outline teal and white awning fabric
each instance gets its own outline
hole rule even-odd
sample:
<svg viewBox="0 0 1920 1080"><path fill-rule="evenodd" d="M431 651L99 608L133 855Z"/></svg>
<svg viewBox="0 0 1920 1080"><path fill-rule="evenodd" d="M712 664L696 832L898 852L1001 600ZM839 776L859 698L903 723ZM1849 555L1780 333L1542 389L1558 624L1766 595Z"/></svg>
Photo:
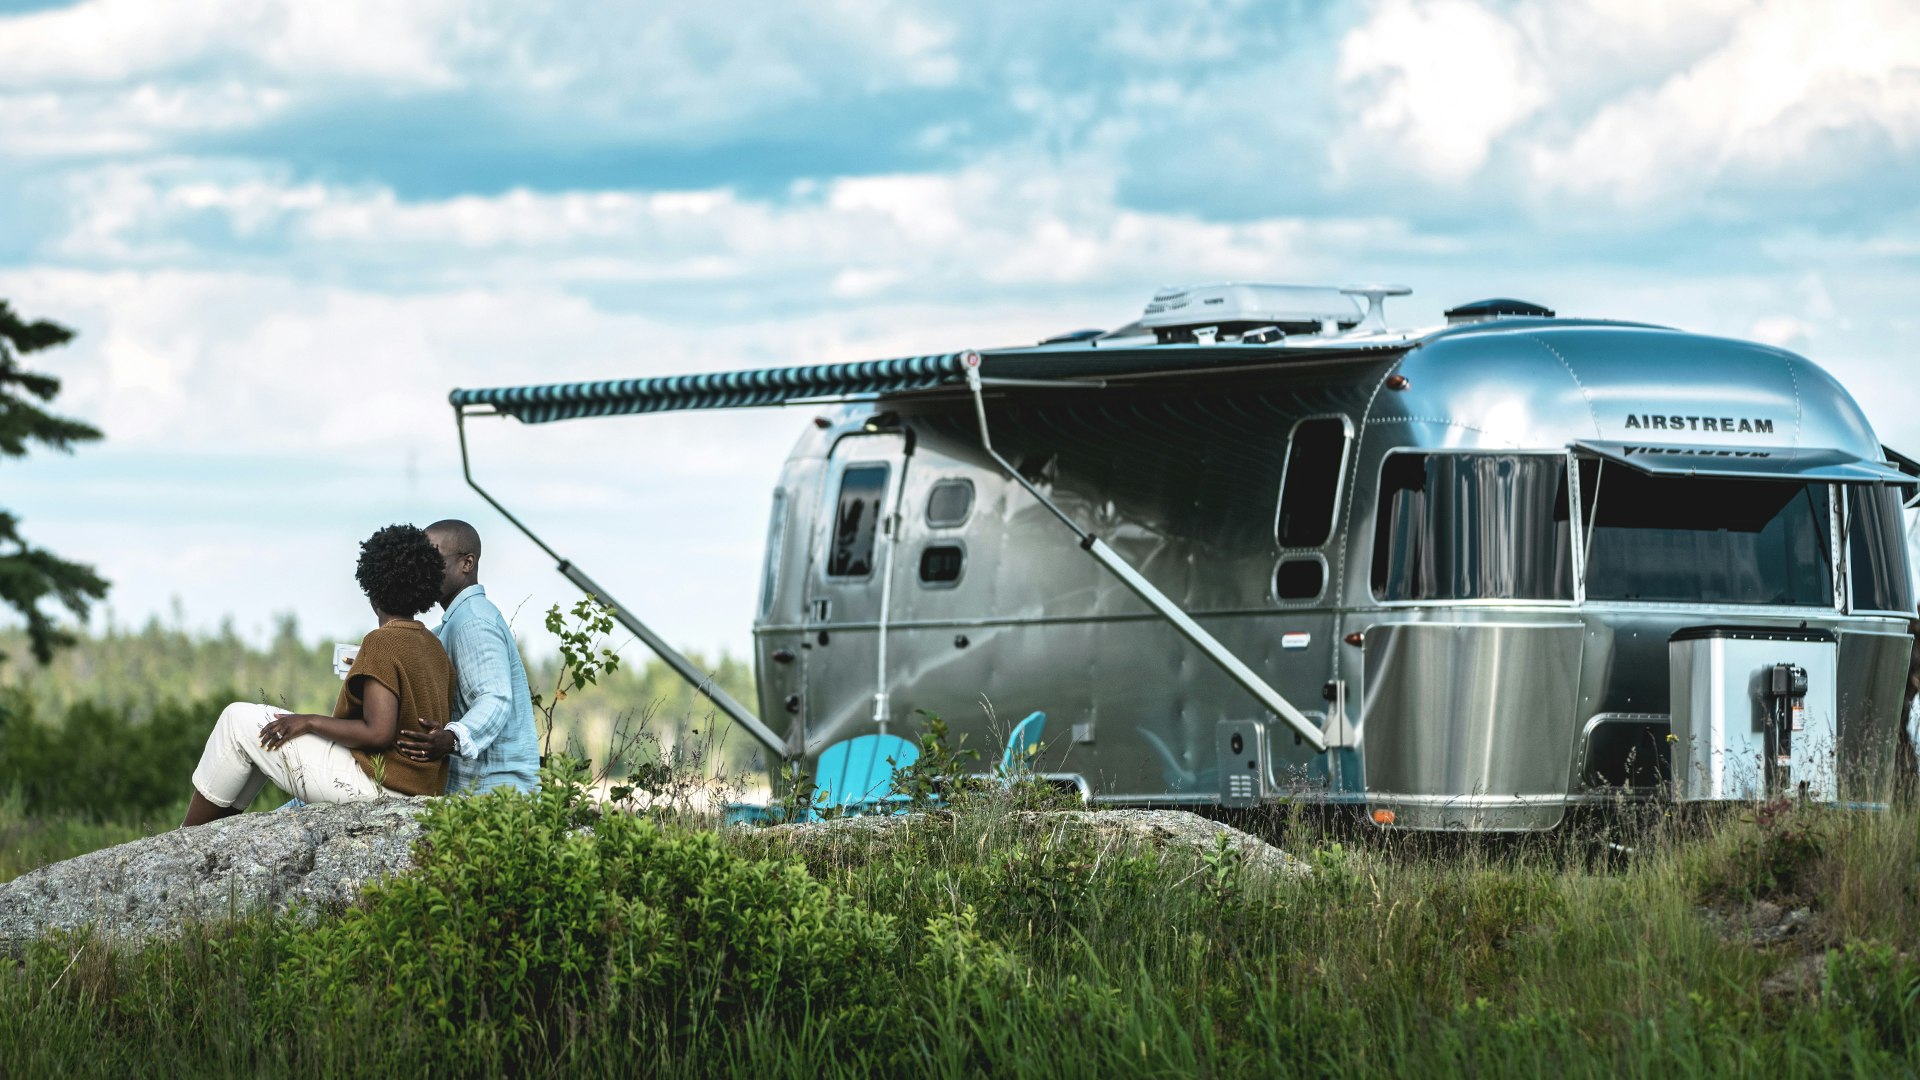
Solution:
<svg viewBox="0 0 1920 1080"><path fill-rule="evenodd" d="M452 391L449 399L456 409L486 405L529 424L570 419L696 409L766 406L801 399L910 391L963 382L966 354L958 352L875 361L591 382Z"/></svg>
<svg viewBox="0 0 1920 1080"><path fill-rule="evenodd" d="M458 411L487 406L527 423L669 411L778 405L799 400L887 395L965 386L968 351L872 361L507 388L453 390L449 399ZM1201 378L1255 368L1330 362L1387 364L1406 348L1278 349L1269 346L1230 344L1192 347L1164 346L1101 349L1084 346L999 349L977 353L980 372L987 384L1083 384L1098 387L1109 382L1179 373Z"/></svg>

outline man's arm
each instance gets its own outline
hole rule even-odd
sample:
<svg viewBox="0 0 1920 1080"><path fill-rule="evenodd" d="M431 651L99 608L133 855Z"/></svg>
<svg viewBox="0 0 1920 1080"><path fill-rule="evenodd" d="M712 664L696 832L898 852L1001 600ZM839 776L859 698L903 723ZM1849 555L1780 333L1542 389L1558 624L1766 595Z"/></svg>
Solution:
<svg viewBox="0 0 1920 1080"><path fill-rule="evenodd" d="M491 619L476 620L453 629L448 645L465 711L461 718L442 729L454 739L453 751L469 761L476 758L510 729L515 711L512 696L511 658L516 645L504 625Z"/></svg>

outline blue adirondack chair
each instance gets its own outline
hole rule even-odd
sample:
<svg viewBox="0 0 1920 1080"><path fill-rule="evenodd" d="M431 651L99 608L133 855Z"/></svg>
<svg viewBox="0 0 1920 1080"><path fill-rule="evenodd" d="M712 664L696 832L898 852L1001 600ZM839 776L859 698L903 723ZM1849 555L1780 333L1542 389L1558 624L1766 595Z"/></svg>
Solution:
<svg viewBox="0 0 1920 1080"><path fill-rule="evenodd" d="M1033 759L1040 745L1046 722L1046 714L1036 710L1020 722L1009 735L1000 766L999 774L1004 782L1020 772L1030 771Z"/></svg>
<svg viewBox="0 0 1920 1080"><path fill-rule="evenodd" d="M833 744L822 751L816 767L813 805L816 810L831 808L854 814L874 812L890 803L904 801L901 797L888 795L895 769L918 761L918 746L898 736L887 734L867 734Z"/></svg>

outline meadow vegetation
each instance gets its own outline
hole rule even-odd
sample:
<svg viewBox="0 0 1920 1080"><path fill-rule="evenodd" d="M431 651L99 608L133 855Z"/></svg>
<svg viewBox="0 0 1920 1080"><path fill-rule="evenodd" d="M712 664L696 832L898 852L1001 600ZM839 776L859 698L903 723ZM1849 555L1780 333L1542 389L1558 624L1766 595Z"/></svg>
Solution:
<svg viewBox="0 0 1920 1080"><path fill-rule="evenodd" d="M780 830L722 828L681 801L611 804L590 797L582 770L557 764L541 794L442 800L428 814L416 869L310 926L257 920L195 927L137 950L73 935L41 939L0 970L0 1075L480 1073L699 1076L1543 1075L1910 1075L1920 1068L1920 811L1850 812L1782 803L1693 818L1646 810L1605 815L1548 837L1484 841L1377 831L1297 804L1239 822L1311 863L1305 878L1261 876L1231 850L1142 849L1051 826L1028 812L1034 791L981 784L879 839L854 835L800 845ZM16 866L139 830L72 817L55 827L18 796L0 802L0 828ZM642 784L701 783L664 766Z"/></svg>
<svg viewBox="0 0 1920 1080"><path fill-rule="evenodd" d="M1255 876L1230 852L1136 850L1049 828L992 792L889 832L887 840L794 845L781 834L660 813L632 813L586 798L578 777L551 774L542 795L448 799L431 810L417 868L309 928L261 921L198 927L136 951L76 936L34 942L0 983L0 1067L9 1074L510 1072L540 1075L1449 1075L1907 1075L1920 1066L1919 815L1781 806L1686 823L1661 816L1611 826L1608 848L1591 830L1517 842L1469 842L1339 827L1296 807L1250 824L1311 861L1303 879Z"/></svg>

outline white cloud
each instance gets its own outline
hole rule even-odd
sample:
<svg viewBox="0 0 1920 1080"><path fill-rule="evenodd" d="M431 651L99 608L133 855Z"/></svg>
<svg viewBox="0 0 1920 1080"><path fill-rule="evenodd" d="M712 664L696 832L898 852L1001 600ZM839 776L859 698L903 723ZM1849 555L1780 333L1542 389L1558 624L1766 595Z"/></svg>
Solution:
<svg viewBox="0 0 1920 1080"><path fill-rule="evenodd" d="M1729 182L1779 185L1788 190L1811 188L1823 182L1858 179L1859 170L1886 163L1885 150L1904 159L1920 148L1920 10L1905 2L1865 0L1813 6L1787 0L1752 4L1728 24L1725 41L1689 66L1656 85L1637 88L1602 107L1565 142L1538 146L1531 155L1532 172L1540 181L1578 197L1642 208L1667 199L1693 197Z"/></svg>
<svg viewBox="0 0 1920 1080"><path fill-rule="evenodd" d="M265 261L375 270L400 267L439 287L504 283L784 282L788 296L870 298L896 291L924 293L952 282L1089 287L1228 275L1285 279L1320 273L1329 261L1449 250L1450 241L1420 234L1389 218L1281 218L1232 223L1124 209L1097 160L1071 167L1020 159L991 161L956 172L833 179L796 198L749 198L733 191L509 193L435 200L402 200L389 190L288 182L272 175L183 162L99 169L76 178L68 192L73 221L54 249L68 259L143 264L230 264L258 246Z"/></svg>
<svg viewBox="0 0 1920 1080"><path fill-rule="evenodd" d="M1442 182L1457 182L1474 173L1486 161L1495 140L1549 102L1548 81L1530 44L1516 26L1471 0L1387 0L1365 24L1350 31L1341 44L1338 77L1360 99L1355 130L1332 133L1336 140L1356 140L1365 148L1383 146L1409 156L1415 166ZM1337 141L1333 158L1336 168L1361 167Z"/></svg>
<svg viewBox="0 0 1920 1080"><path fill-rule="evenodd" d="M450 73L441 61L445 44L463 4L458 0L334 0L320 4L262 0L200 0L190 3L152 3L145 0L87 0L74 6L0 19L0 85L22 86L124 84L181 73L198 65L233 64L282 76L365 79L408 85L444 85Z"/></svg>

